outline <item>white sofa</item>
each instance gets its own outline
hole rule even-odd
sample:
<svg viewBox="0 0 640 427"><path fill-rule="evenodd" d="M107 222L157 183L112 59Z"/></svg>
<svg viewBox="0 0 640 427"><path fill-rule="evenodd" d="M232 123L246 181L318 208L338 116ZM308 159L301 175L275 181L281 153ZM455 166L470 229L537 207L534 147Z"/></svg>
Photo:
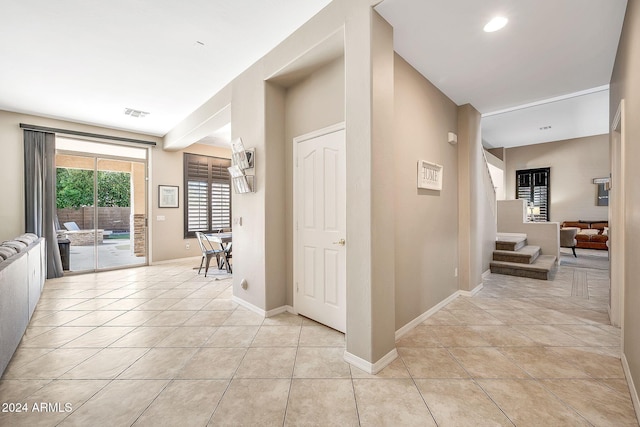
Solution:
<svg viewBox="0 0 640 427"><path fill-rule="evenodd" d="M22 338L42 292L46 276L46 261L45 240L32 234L25 234L13 240L3 242L0 246L0 376L4 371Z"/></svg>

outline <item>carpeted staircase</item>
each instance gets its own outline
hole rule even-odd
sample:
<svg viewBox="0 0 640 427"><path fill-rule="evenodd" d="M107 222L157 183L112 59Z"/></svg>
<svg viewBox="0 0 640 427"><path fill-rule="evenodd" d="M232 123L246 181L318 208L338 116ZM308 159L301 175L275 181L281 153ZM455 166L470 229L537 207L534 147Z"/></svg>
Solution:
<svg viewBox="0 0 640 427"><path fill-rule="evenodd" d="M539 246L527 245L527 236L523 234L499 233L496 239L496 249L493 253L493 260L490 264L490 269L492 273L539 279L544 280L548 280L551 272L555 266L556 257L552 255L541 255Z"/></svg>

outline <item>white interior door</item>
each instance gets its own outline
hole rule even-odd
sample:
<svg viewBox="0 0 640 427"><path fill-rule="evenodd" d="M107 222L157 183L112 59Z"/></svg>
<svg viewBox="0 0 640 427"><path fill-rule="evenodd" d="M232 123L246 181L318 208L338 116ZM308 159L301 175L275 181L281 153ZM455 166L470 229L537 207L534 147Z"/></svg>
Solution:
<svg viewBox="0 0 640 427"><path fill-rule="evenodd" d="M309 138L301 137L294 140L296 147L295 211L296 243L295 251L296 259L295 309L300 314L343 332L346 330L346 260L345 159L345 128L341 128Z"/></svg>

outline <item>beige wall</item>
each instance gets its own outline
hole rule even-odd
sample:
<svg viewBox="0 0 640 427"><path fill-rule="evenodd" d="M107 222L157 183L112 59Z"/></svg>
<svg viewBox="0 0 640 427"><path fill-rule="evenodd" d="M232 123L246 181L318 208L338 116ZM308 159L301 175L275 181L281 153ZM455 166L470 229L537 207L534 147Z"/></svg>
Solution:
<svg viewBox="0 0 640 427"><path fill-rule="evenodd" d="M370 285L369 289L364 288L359 290L370 290L370 306L362 312L364 318L371 318L372 334L370 343L372 347L371 356L375 361L395 350L395 263L388 265L389 251L395 254L395 215L399 208L388 202L394 199L396 190L394 171L388 167L390 159L394 158L394 147L389 142L394 140L394 69L393 28L378 14L367 6L363 14L369 21L369 50L365 52L368 61L359 62L358 69L364 76L364 69L360 68L368 62L371 74L370 87L370 112L367 117L370 122L370 144L362 144L367 152L363 157L356 155L357 149L350 152L350 140L347 144L347 181L350 177L351 169L358 166L361 158L369 159L370 163L352 178L363 183L365 178L370 181L368 199L364 213L370 217L370 246L367 251L369 253ZM351 211L347 202L347 224L350 228L347 239L352 239L355 223L360 222L357 208ZM347 191L347 200L360 190L358 185L351 184L351 189ZM355 82L353 68L347 68L347 76L352 86ZM355 291L351 296L349 303L364 302ZM354 276L346 272L352 283L361 280L359 276ZM366 113L366 109L359 108L358 114ZM353 325L353 332L358 333L358 327ZM350 112L348 107L347 118L351 117ZM352 102L351 109L357 104ZM348 134L353 130L346 129Z"/></svg>
<svg viewBox="0 0 640 427"><path fill-rule="evenodd" d="M635 387L632 392L636 406L636 411L640 411L638 396L640 392L640 322L640 287L637 282L640 275L640 264L636 262L638 253L640 253L640 225L640 194L637 187L640 180L640 169L636 164L640 156L640 85L640 3L636 0L628 1L624 24L616 59L611 81L610 112L610 122L612 122L622 98L625 103L625 113L622 119L623 126L622 133L624 140L624 153L622 160L624 167L623 179L625 191L623 196L624 208L623 212L625 241L624 246L625 260L624 265L615 265L616 270L622 273L624 292L623 335L623 349L624 359L628 365L631 376L629 383L633 383ZM612 216L617 216L616 209L620 209L620 204L613 207Z"/></svg>
<svg viewBox="0 0 640 427"><path fill-rule="evenodd" d="M271 218L270 224L265 230L265 245L264 250L278 251L279 257L273 258L265 264L265 306L267 311L279 308L287 304L287 296L289 289L287 277L292 264L291 259L285 256L287 249L289 224L287 223L286 198L286 188L288 184L286 180L286 169L289 163L285 155L287 143L284 124L285 118L285 89L267 81L265 99L266 106L265 117L265 137L268 148L266 162L269 167L267 171L266 184L265 214L267 218Z"/></svg>
<svg viewBox="0 0 640 427"><path fill-rule="evenodd" d="M201 254L195 239L184 240L183 235L183 162L182 151L169 152L158 147L150 149L149 172L150 178L148 192L149 199L151 204L148 208L149 220L150 262L193 256ZM0 111L0 139L2 143L2 155L0 159L0 177L5 181L13 184L0 186L0 195L5 207L0 210L0 241L14 237L24 232L23 133L19 127L20 123L107 135L139 139L161 143L160 139L156 137L40 117ZM180 209L157 209L157 188L158 184L176 185L180 187ZM230 158L229 149L194 144L185 151L214 156ZM141 203L135 203L135 211L139 213ZM164 221L157 221L157 215L166 217ZM191 245L189 250L185 249L187 241ZM140 201L138 192L135 200Z"/></svg>
<svg viewBox="0 0 640 427"><path fill-rule="evenodd" d="M194 144L186 149L178 151L166 151L158 147L152 150L149 168L150 179L149 192L151 203L149 207L149 232L151 247L150 262L155 262L201 255L196 239L184 239L184 229L183 220L184 216L183 157L183 152L219 157L230 158L230 149L199 144ZM179 208L158 208L158 185L179 185ZM188 242L189 249L185 248ZM159 216L165 219L159 220Z"/></svg>
<svg viewBox="0 0 640 427"><path fill-rule="evenodd" d="M555 222L527 222L526 213L526 201L522 199L515 200L502 200L497 202L497 231L503 233L519 233L527 235L527 244L541 247L541 254L555 256L558 263L560 256L559 223Z"/></svg>
<svg viewBox="0 0 640 427"><path fill-rule="evenodd" d="M293 306L293 161L293 138L345 121L345 89L344 56L312 72L308 77L286 89L285 108L285 125L286 189L285 225L287 245L286 250L288 263L286 273L286 304Z"/></svg>
<svg viewBox="0 0 640 427"><path fill-rule="evenodd" d="M457 291L459 282L453 271L458 267L458 226L457 219L458 205L457 146L447 143L447 132L457 132L457 106L397 54L395 60L395 113L393 147L395 175L393 204L396 208L395 221L396 237L395 241L396 329L399 329ZM417 189L417 160L424 160L442 165L444 173L442 191Z"/></svg>
<svg viewBox="0 0 640 427"><path fill-rule="evenodd" d="M482 274L488 270L495 243L496 231L495 192L492 186L481 143L480 114L472 105L466 104L458 108L458 198L459 204L458 227L459 257L459 289L465 291L472 291L482 284Z"/></svg>
<svg viewBox="0 0 640 427"><path fill-rule="evenodd" d="M550 221L601 220L608 218L608 207L596 206L597 192L597 185L593 184L593 178L608 177L610 172L609 161L609 148L608 134L506 149L506 199L515 199L515 170L551 167L550 212Z"/></svg>
<svg viewBox="0 0 640 427"><path fill-rule="evenodd" d="M234 296L267 312L282 302L287 289L286 274L291 264L290 255L283 259L287 251L287 235L276 231L287 227L283 219L287 196L286 169L288 161L282 128L287 121L276 112L282 107L282 91L273 80L306 55L305 61L312 59L307 54L338 33L344 34L345 104L347 180L347 352L360 360L373 364L394 349L394 269L384 269L389 253L385 245L394 241L393 206L387 202L393 199L393 171L386 167L389 158L393 158L393 148L389 143L393 136L393 37L391 27L372 10L375 0L335 0L171 131L165 139L165 147L174 149L189 144L205 123L215 118L225 106L231 105L232 137L241 137L247 147L256 148L256 193L233 198L234 216L243 216L243 226L234 226ZM239 282L247 279L248 289L242 289Z"/></svg>
<svg viewBox="0 0 640 427"><path fill-rule="evenodd" d="M0 136L2 155L0 159L0 178L4 184L0 188L0 198L3 202L3 207L0 211L0 241L14 237L24 232L24 177L23 130L19 128L20 123L55 128L129 138L138 139L160 143L160 139L155 137L76 123L53 119L4 111L0 111Z"/></svg>

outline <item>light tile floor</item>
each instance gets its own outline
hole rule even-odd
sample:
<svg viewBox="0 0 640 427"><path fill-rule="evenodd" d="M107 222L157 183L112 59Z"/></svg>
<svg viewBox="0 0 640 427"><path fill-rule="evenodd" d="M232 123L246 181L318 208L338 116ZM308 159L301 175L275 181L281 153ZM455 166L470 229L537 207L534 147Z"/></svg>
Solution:
<svg viewBox="0 0 640 427"><path fill-rule="evenodd" d="M552 282L491 275L480 293L471 298L459 297L398 341L399 358L374 377L343 362L344 335L291 313L265 319L231 302L230 281L195 275L192 263L178 262L171 264L49 280L21 346L0 381L0 426L203 426L208 425L429 426L530 425L553 426L638 426L619 357L620 333L607 320L608 272L560 266ZM27 412L17 413L15 404L26 405Z"/></svg>

